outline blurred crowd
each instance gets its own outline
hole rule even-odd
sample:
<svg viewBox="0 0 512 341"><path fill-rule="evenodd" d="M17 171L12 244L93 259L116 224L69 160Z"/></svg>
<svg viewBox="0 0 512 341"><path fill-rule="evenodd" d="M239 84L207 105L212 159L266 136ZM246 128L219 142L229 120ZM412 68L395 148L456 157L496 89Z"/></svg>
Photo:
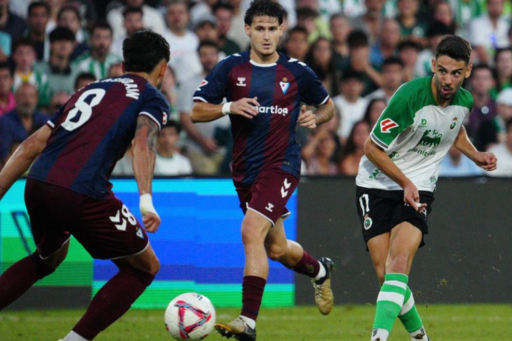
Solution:
<svg viewBox="0 0 512 341"><path fill-rule="evenodd" d="M0 166L4 163L22 141L41 126L76 90L98 79L122 74L122 41L138 30L148 29L162 34L171 46L171 59L162 90L171 105L171 118L158 137L155 176L184 175L216 176L229 174L232 140L228 116L210 123L193 124L190 118L194 92L207 73L224 57L248 49L250 41L244 32L244 14L251 0L50 0L42 1L20 0L0 0ZM474 108L464 124L472 141L478 149L494 152L498 158L498 170L491 175L512 177L512 1L503 0L278 0L287 12L279 51L308 64L316 73L330 94L336 106L335 119L313 131L298 129L297 140L302 146L302 173L309 175L356 175L364 143L391 96L404 82L431 74L431 63L439 39L448 34L459 34L473 45L473 73L463 86L475 96ZM481 170L453 147L441 165L440 176L473 176L482 174ZM133 175L129 150L114 169L114 175Z"/></svg>

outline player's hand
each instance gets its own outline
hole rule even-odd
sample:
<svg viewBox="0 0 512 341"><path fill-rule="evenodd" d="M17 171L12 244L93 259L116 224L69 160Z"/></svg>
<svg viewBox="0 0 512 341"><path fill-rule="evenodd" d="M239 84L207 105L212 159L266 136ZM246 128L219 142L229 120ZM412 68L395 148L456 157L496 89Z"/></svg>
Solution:
<svg viewBox="0 0 512 341"><path fill-rule="evenodd" d="M300 126L310 129L315 129L316 127L316 117L314 113L310 110L306 110L306 106L304 104L301 108L301 111L299 115L298 122Z"/></svg>
<svg viewBox="0 0 512 341"><path fill-rule="evenodd" d="M146 213L142 213L142 219L145 230L151 233L153 233L157 231L161 223L161 219L160 218L156 212L144 212Z"/></svg>
<svg viewBox="0 0 512 341"><path fill-rule="evenodd" d="M258 114L258 109L259 103L257 100L257 96L253 98L243 98L237 101L231 103L230 114L240 115L247 118L251 119Z"/></svg>
<svg viewBox="0 0 512 341"><path fill-rule="evenodd" d="M475 164L487 171L494 171L497 167L497 160L496 156L492 153L488 152L478 152L475 158L474 159Z"/></svg>
<svg viewBox="0 0 512 341"><path fill-rule="evenodd" d="M423 211L427 206L427 205L423 203L419 203L420 198L419 196L419 192L417 188L412 182L408 182L404 187L404 202L415 209L417 211Z"/></svg>

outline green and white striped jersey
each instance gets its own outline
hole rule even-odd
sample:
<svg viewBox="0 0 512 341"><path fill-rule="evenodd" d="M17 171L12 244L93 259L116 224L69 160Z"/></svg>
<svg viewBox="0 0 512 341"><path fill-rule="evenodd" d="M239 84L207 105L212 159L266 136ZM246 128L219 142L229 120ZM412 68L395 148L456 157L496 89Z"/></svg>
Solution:
<svg viewBox="0 0 512 341"><path fill-rule="evenodd" d="M94 74L97 79L101 79L107 77L109 70L111 66L123 62L121 57L111 53L107 54L105 61L103 63L95 59L91 55L89 50L78 57L76 61L73 62L78 68L80 72L88 72Z"/></svg>
<svg viewBox="0 0 512 341"><path fill-rule="evenodd" d="M470 112L473 105L473 97L469 92L461 88L456 95L449 106L443 108L436 104L431 88L432 77L425 77L413 80L401 86L395 93L373 129L370 136L373 141L387 152L390 157L402 172L416 185L419 190L434 191L438 176L439 164L454 142L464 120ZM360 163L356 183L359 187L387 190L401 190L402 188L377 168L367 157L363 156Z"/></svg>

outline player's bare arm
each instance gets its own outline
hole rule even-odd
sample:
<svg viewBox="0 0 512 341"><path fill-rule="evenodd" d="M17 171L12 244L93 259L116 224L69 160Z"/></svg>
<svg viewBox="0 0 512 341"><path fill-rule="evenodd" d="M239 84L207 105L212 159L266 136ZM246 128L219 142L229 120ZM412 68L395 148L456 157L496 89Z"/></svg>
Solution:
<svg viewBox="0 0 512 341"><path fill-rule="evenodd" d="M132 164L135 178L138 184L140 199L140 208L145 229L149 232L156 232L161 222L160 218L153 206L152 199L152 181L156 155L156 144L159 127L156 122L146 116L141 115L137 120L137 125L132 147L133 149L133 159Z"/></svg>
<svg viewBox="0 0 512 341"><path fill-rule="evenodd" d="M365 154L372 163L390 178L403 188L404 192L404 202L417 210L423 209L427 205L423 204L419 204L419 192L416 186L404 174L391 159L385 151L369 138L365 142L364 150Z"/></svg>
<svg viewBox="0 0 512 341"><path fill-rule="evenodd" d="M318 126L330 120L334 115L334 104L330 98L329 98L327 102L321 106L317 107L315 111L307 110L305 105L302 106L301 111L299 115L298 122L300 126L310 129L314 129Z"/></svg>
<svg viewBox="0 0 512 341"><path fill-rule="evenodd" d="M470 159L477 165L487 171L494 171L497 166L497 159L493 153L485 152L479 152L470 141L464 126L462 126L454 142L454 146Z"/></svg>
<svg viewBox="0 0 512 341"><path fill-rule="evenodd" d="M43 150L52 131L47 125L44 125L21 144L10 159L8 161L0 173L0 200L16 180L18 180L29 168L35 159Z"/></svg>
<svg viewBox="0 0 512 341"><path fill-rule="evenodd" d="M237 101L220 104L214 104L198 102L193 106L191 116L192 122L209 122L220 118L226 115L239 115L249 119L251 119L258 114L258 109L259 103L256 96L253 98L242 98Z"/></svg>

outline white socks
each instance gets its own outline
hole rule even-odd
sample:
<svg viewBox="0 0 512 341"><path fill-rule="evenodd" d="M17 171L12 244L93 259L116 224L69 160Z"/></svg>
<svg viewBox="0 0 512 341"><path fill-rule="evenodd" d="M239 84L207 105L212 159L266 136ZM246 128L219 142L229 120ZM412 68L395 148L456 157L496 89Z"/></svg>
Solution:
<svg viewBox="0 0 512 341"><path fill-rule="evenodd" d="M320 267L319 272L315 278L313 279L316 281L320 280L321 279L326 276L326 270L322 263L323 262L319 262Z"/></svg>
<svg viewBox="0 0 512 341"><path fill-rule="evenodd" d="M61 341L90 341L82 337L73 331L72 331Z"/></svg>
<svg viewBox="0 0 512 341"><path fill-rule="evenodd" d="M372 334L371 341L387 341L388 336L389 338L389 333L387 330L383 329L374 329L372 332Z"/></svg>

